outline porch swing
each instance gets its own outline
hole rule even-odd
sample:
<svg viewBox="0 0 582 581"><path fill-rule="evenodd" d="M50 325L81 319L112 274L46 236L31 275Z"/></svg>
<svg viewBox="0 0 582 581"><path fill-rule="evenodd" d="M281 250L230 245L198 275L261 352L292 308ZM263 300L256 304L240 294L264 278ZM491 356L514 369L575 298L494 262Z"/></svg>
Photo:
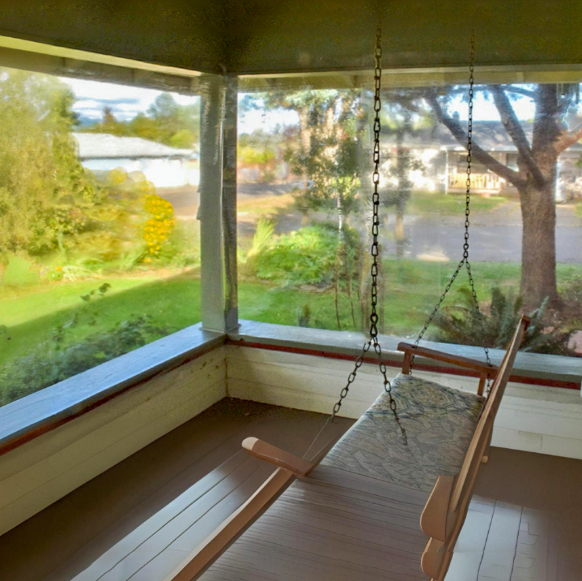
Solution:
<svg viewBox="0 0 582 581"><path fill-rule="evenodd" d="M420 342L462 269L467 271L477 317L482 320L469 259L470 185L473 120L474 36L471 40L465 226L462 258L414 344L400 343L397 349L404 353L401 373L390 382L378 335L379 216L381 73L381 26L376 35L375 61L372 246L370 334L327 421L315 440L336 416L371 348L375 352L385 391L335 445L328 444L311 456L298 458L256 438L247 438L242 444L247 453L279 467L260 489L184 560L165 581L184 581L199 577L205 581L304 580L363 581L425 579L443 581L467 513L480 464L487 461L495 418L530 319L522 317L500 366L495 368L485 347L485 363L419 346ZM412 375L416 356L461 367L480 377L477 393L458 391ZM488 381L491 389L484 393Z"/></svg>

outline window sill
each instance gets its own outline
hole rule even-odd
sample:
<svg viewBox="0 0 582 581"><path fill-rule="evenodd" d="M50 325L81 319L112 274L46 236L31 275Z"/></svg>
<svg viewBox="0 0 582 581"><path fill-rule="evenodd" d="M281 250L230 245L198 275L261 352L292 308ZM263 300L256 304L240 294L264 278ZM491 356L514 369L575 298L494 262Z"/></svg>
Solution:
<svg viewBox="0 0 582 581"><path fill-rule="evenodd" d="M293 352L342 359L354 360L358 356L366 338L361 332L344 332L279 325L241 320L239 330L228 335L228 342L237 345ZM582 359L573 357L520 352L517 357L511 380L518 383L533 384L580 390L582 381ZM422 344L432 348L484 361L483 348L426 341ZM398 368L402 362L403 354L397 350L398 343L406 339L390 336L381 336L380 340L382 345L385 363ZM420 369L458 374L466 374L459 368L453 368L443 363L427 360L419 357L416 366ZM498 366L501 362L505 352L500 349L491 349L491 361Z"/></svg>
<svg viewBox="0 0 582 581"><path fill-rule="evenodd" d="M242 320L238 330L226 336L220 333L203 331L200 324L190 327L0 408L0 455L95 408L161 372L165 372L198 357L227 342L236 345L299 353L331 358L353 360L359 355L366 336L357 332L344 332L262 323ZM513 382L550 386L580 390L582 379L582 361L577 358L519 352L512 377ZM385 363L396 368L402 364L402 354L395 349L401 339L391 336L381 336ZM482 348L449 344L426 342L429 346L455 354L483 360ZM460 375L464 372L441 363L418 358L417 368ZM494 364L499 364L504 354L503 350L493 349L490 356Z"/></svg>
<svg viewBox="0 0 582 581"><path fill-rule="evenodd" d="M226 338L223 334L205 331L197 324L165 337L108 362L16 401L0 408L0 455L26 442L79 416L161 372L165 372L184 363L200 356L223 344Z"/></svg>

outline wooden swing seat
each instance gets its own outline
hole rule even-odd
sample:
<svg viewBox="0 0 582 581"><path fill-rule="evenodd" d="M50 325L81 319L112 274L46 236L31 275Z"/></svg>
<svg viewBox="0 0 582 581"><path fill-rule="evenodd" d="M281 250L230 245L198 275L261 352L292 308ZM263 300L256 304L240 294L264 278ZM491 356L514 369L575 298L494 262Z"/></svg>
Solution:
<svg viewBox="0 0 582 581"><path fill-rule="evenodd" d="M520 322L501 366L493 371L481 363L463 358L456 364L477 366L477 371L495 377L488 399L402 374L393 381L393 393L401 422L406 430L408 445L404 444L398 427L388 406L388 396L384 393L318 464L306 462L254 438L245 439L243 446L250 454L277 465L278 469L259 491L184 561L167 580L241 581L410 580L431 578L435 581L443 581L449 566L455 545L467 512L479 466L487 457L495 417L529 320L525 316ZM422 349L422 356L453 362L454 356ZM420 355L420 351L404 343L406 369L412 353Z"/></svg>

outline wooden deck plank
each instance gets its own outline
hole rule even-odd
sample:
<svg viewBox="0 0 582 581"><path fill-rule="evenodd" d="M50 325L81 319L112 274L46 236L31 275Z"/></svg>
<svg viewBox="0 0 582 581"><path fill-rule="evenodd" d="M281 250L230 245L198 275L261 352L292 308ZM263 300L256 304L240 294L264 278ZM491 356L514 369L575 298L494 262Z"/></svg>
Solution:
<svg viewBox="0 0 582 581"><path fill-rule="evenodd" d="M242 452L234 455L220 466L202 479L185 492L156 513L101 556L79 575L75 577L75 581L91 581L97 579L106 574L116 566L128 555L146 546L153 537L167 527L169 523L176 523L178 518L185 514L189 516L188 510L211 491L222 483L248 460Z"/></svg>
<svg viewBox="0 0 582 581"><path fill-rule="evenodd" d="M420 557L426 544L426 539L419 526L419 518L428 494L325 466L318 466L311 476L296 482L284 493L200 579L206 581L227 568L232 567L235 560L240 571L235 578L250 579L255 575L270 575L276 573L276 562L280 561L279 580L295 579L299 571L304 581L336 578L345 579L425 579L420 567ZM396 508L400 509L399 518L406 514L406 532L391 522L391 512Z"/></svg>
<svg viewBox="0 0 582 581"><path fill-rule="evenodd" d="M493 579L497 581L511 581L513 567L520 530L522 507L497 502L495 508L483 557L479 570L479 581Z"/></svg>
<svg viewBox="0 0 582 581"><path fill-rule="evenodd" d="M230 400L217 405L212 413L202 415L127 460L0 539L0 578L12 581L69 581L148 520L239 450L240 441L248 434L260 437L299 455L322 425L319 415ZM486 529L492 549L502 537L486 527L496 501L522 508L511 581L579 581L582 565L580 556L582 508L578 488L582 477L582 462L494 448L489 463L483 467L474 499L454 559L464 558L467 577L447 577L447 581L474 581L473 572ZM366 562L367 543L399 549L415 542L415 506L423 501L411 495L409 504L397 505L403 494L386 491L374 494L359 481L343 476L336 483L334 474L319 473L310 481L311 497L317 506L317 519L306 529L309 535L333 533L348 537L346 554L354 564L329 554L319 545L298 539L289 547L274 543L265 532L260 539L263 554L253 553L243 537L204 576L204 581L280 581L284 579L305 581L314 570L320 581L381 580L384 573ZM189 527L176 541L138 571L131 581L152 581L186 556L188 543L195 543L201 531ZM308 506L284 501L280 504L281 517L291 522L300 521ZM286 498L296 500L306 496L303 482L287 490ZM404 581L410 578L393 571L390 581ZM303 537L303 529L295 522L297 534ZM329 496L328 487L335 488L335 495ZM200 518L197 525L207 528Z"/></svg>
<svg viewBox="0 0 582 581"><path fill-rule="evenodd" d="M139 550L140 555L131 556L138 567L133 568L131 576L124 577L124 581L130 578L134 581L166 578L208 535L212 531L219 527L231 514L239 508L268 477L275 469L258 464L251 459L249 463L253 468L249 475L241 473L238 477L234 474L229 478L230 482L223 488L231 490L215 503L215 499L211 499L199 508L206 511L200 515L193 514L185 515L186 528L179 534L175 534L179 531L163 531L159 538L152 543L147 543ZM172 559L167 557L168 552L176 557ZM104 576L103 581L112 581ZM221 494L225 491L215 491Z"/></svg>
<svg viewBox="0 0 582 581"><path fill-rule="evenodd" d="M326 420L323 415L227 398L75 491L0 538L0 579L8 578L12 581L70 581L147 520L240 450L241 439L254 435L301 456ZM353 422L341 419L331 428L338 436Z"/></svg>
<svg viewBox="0 0 582 581"><path fill-rule="evenodd" d="M255 579L272 578L277 580L302 581L313 579L320 581L411 581L410 577L396 573L384 571L367 566L362 566L344 559L339 555L328 556L315 554L310 551L303 551L280 544L250 542L242 539L236 543L201 578L205 581L213 581L217 578L224 578L230 581L255 581ZM228 577L226 571L235 571L234 576ZM423 574L415 579L427 581Z"/></svg>

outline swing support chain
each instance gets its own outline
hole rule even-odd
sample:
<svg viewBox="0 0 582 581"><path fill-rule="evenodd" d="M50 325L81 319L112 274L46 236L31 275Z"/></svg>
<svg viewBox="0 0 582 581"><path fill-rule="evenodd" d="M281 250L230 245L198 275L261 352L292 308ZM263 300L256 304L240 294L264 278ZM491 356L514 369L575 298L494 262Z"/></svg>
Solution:
<svg viewBox="0 0 582 581"><path fill-rule="evenodd" d="M370 338L364 345L360 354L355 362L354 368L348 377L346 385L340 393L340 397L333 408L331 421L334 421L342 405L343 401L349 393L350 387L355 380L359 369L363 365L366 355L372 347L377 357L379 369L383 378L384 388L389 397L389 407L400 428L405 444L407 443L406 433L400 421L397 411L397 404L392 393L392 386L387 375L387 368L383 361L381 345L378 339L378 328L379 316L377 312L378 298L379 254L380 254L379 235L380 220L379 216L380 202L379 188L380 176L380 142L381 124L380 120L381 102L381 82L382 70L381 66L382 50L382 30L380 21L377 28L375 52L374 87L374 118L373 131L374 135L373 154L373 192L372 199L373 205L372 228L372 241L370 252L372 257L371 276L371 302L370 327L369 332Z"/></svg>
<svg viewBox="0 0 582 581"><path fill-rule="evenodd" d="M437 314L453 284L464 267L467 271L475 313L482 330L484 329L484 320L483 315L479 307L479 303L469 257L470 207L472 160L473 128L474 88L475 33L473 32L470 43L470 51L468 105L467 155L465 211L463 255L440 297L414 343L415 348L419 346L420 342ZM493 368L488 347L484 345L485 358L488 365ZM412 372L415 356L411 355L409 375ZM487 385L490 386L490 378Z"/></svg>

